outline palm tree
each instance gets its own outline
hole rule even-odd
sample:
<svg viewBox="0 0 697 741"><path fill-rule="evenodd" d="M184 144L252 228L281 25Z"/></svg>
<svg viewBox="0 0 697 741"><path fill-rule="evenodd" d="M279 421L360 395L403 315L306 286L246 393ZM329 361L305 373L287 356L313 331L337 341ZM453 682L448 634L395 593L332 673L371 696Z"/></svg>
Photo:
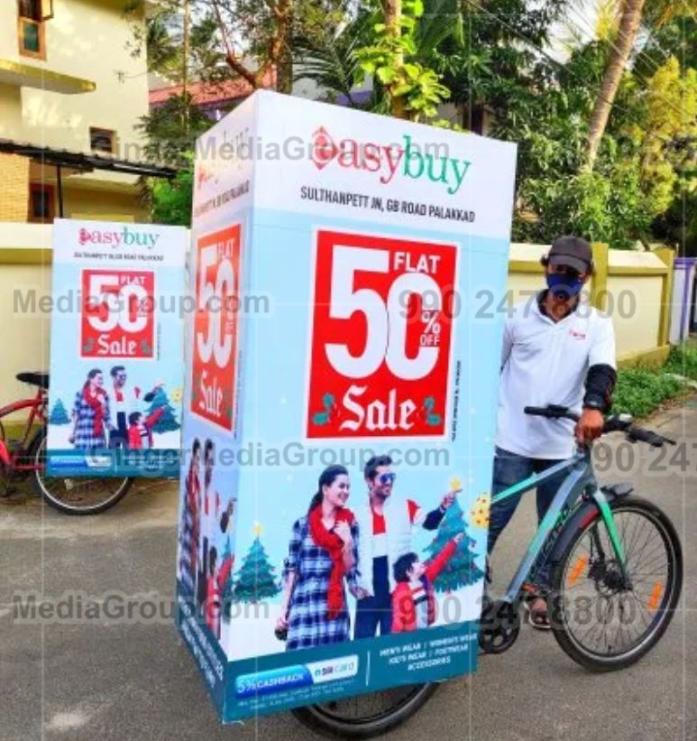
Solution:
<svg viewBox="0 0 697 741"><path fill-rule="evenodd" d="M360 75L360 66L357 60L356 51L369 42L369 33L373 15L368 12L359 12L355 17L350 19L338 29L326 28L323 33L317 28L314 33L301 36L293 42L298 61L295 72L296 79L311 79L322 89L334 94L345 96L350 106L357 107L357 103L353 96L355 84Z"/></svg>
<svg viewBox="0 0 697 741"><path fill-rule="evenodd" d="M605 130L616 94L627 63L631 54L641 22L643 8L645 0L623 0L617 38L611 49L599 91L590 120L587 142L587 158L586 165L588 170L592 170L595 162L599 145Z"/></svg>
<svg viewBox="0 0 697 741"><path fill-rule="evenodd" d="M599 91L590 120L587 141L587 153L586 166L589 171L593 169L599 146L606 127L615 97L626 66L634 46L642 21L655 28L659 28L680 16L693 17L697 11L697 0L650 0L645 9L645 0L621 0L619 23L616 41L612 46Z"/></svg>

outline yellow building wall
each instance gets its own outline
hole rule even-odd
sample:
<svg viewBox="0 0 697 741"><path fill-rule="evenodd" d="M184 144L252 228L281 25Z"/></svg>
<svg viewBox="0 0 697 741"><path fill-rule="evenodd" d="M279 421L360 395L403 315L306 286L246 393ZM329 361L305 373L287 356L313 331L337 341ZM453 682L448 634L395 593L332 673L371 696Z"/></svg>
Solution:
<svg viewBox="0 0 697 741"><path fill-rule="evenodd" d="M618 358L656 348L660 322L662 280L661 276L615 276L610 275L608 279L608 302L615 305L607 306L615 327Z"/></svg>
<svg viewBox="0 0 697 741"><path fill-rule="evenodd" d="M149 220L147 209L140 205L137 193L132 195L100 190L71 189L67 187L64 194L64 209L66 218L81 219L93 219L97 220L145 222Z"/></svg>
<svg viewBox="0 0 697 741"><path fill-rule="evenodd" d="M0 406L21 398L25 398L32 393L27 386L16 381L15 374L27 370L44 370L49 368L50 313L39 312L41 296L51 296L51 266L2 264L2 252L0 252L0 313L4 317L2 333L2 358L0 362ZM33 312L22 311L19 295L23 298L33 296L37 310ZM13 415L12 419L24 419L23 415Z"/></svg>
<svg viewBox="0 0 697 741"><path fill-rule="evenodd" d="M18 133L23 131L21 99L21 92L19 87L4 84L0 84L0 138L11 139ZM3 56L0 51L0 58Z"/></svg>
<svg viewBox="0 0 697 741"><path fill-rule="evenodd" d="M147 68L145 54L133 58L127 45L134 43L134 19L123 16L124 0L53 0L54 18L45 22L46 60L20 55L17 36L17 5L15 0L0 0L0 58L96 82L95 92L68 95L27 87L0 85L0 137L76 152L90 152L89 128L94 127L112 130L116 133L116 157L135 160L143 159L143 136L135 129L141 117L148 114ZM70 193L71 207L64 213L100 214L143 220L146 216L138 203L137 180L135 176L99 171L65 178L66 194L72 181L82 187ZM98 189L112 190L115 194L110 204ZM53 184L55 179L48 168L46 182ZM0 161L0 180L6 173Z"/></svg>
<svg viewBox="0 0 697 741"><path fill-rule="evenodd" d="M67 95L26 87L21 88L22 108L22 129L13 132L13 138L76 151L89 151L89 126L116 130L119 147L134 158L143 139L135 129L140 117L148 113L147 69L145 55L133 58L126 45L134 43L133 28L123 14L124 0L54 0L54 18L45 22L47 55L45 61L19 55L17 36L17 4L12 0L0 2L0 57L56 72L90 80L96 83L96 91L89 93Z"/></svg>

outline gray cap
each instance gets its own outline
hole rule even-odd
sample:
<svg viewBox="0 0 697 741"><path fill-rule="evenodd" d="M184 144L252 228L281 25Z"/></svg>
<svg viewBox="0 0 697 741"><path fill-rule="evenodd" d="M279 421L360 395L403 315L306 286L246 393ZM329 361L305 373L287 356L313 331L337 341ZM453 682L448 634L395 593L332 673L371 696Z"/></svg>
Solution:
<svg viewBox="0 0 697 741"><path fill-rule="evenodd" d="M556 239L552 245L548 257L549 263L553 265L562 265L567 266L581 273L587 273L591 269L592 263L592 249L590 243L581 237L571 236L563 236Z"/></svg>

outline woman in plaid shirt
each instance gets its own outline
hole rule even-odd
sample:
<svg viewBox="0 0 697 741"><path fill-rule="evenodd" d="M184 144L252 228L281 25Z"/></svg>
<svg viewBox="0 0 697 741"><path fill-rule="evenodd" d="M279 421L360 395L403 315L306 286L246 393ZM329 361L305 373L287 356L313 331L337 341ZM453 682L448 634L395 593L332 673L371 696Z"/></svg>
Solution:
<svg viewBox="0 0 697 741"><path fill-rule="evenodd" d="M181 581L191 595L197 595L198 559L200 532L200 511L201 489L199 477L200 456L201 444L199 439L195 438L192 445L191 458L189 469L185 479L185 491L181 517L179 553L179 570Z"/></svg>
<svg viewBox="0 0 697 741"><path fill-rule="evenodd" d="M343 466L335 465L327 468L320 476L318 490L312 500L308 514L294 522L288 557L284 565L284 591L281 608L281 616L277 623L277 634L287 633L286 651L346 641L350 638L350 622L344 586L345 579L353 593L356 586L356 570L358 555L358 526L351 511L345 507L350 488L348 472Z"/></svg>
<svg viewBox="0 0 697 741"><path fill-rule="evenodd" d="M91 369L88 374L86 382L76 396L72 411L74 425L70 440L76 448L87 450L106 447L107 431L113 427L110 418L109 398L103 386L104 382L102 371L98 369Z"/></svg>

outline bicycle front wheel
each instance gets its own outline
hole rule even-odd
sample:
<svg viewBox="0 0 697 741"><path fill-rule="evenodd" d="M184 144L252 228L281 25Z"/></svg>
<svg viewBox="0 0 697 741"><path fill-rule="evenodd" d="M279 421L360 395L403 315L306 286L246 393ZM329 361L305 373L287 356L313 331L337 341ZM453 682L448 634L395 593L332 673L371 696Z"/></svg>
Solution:
<svg viewBox="0 0 697 741"><path fill-rule="evenodd" d="M680 540L670 519L653 503L634 497L629 497L610 503L623 550L629 584L625 585L605 524L599 514L582 528L572 540L554 570L552 577L552 625L556 639L564 651L577 662L591 671L610 671L624 668L638 661L657 644L671 621L681 593L683 565Z"/></svg>
<svg viewBox="0 0 697 741"><path fill-rule="evenodd" d="M33 483L36 490L52 507L66 514L79 515L98 514L114 506L125 496L133 482L132 478L124 477L113 478L107 477L81 477L71 478L46 476L46 437L44 433L36 449L34 461Z"/></svg>
<svg viewBox="0 0 697 741"><path fill-rule="evenodd" d="M334 701L324 704L299 708L292 711L298 720L311 729L339 738L368 738L383 734L406 721L424 705L437 689L439 683L428 683L400 687L384 691L360 695Z"/></svg>

